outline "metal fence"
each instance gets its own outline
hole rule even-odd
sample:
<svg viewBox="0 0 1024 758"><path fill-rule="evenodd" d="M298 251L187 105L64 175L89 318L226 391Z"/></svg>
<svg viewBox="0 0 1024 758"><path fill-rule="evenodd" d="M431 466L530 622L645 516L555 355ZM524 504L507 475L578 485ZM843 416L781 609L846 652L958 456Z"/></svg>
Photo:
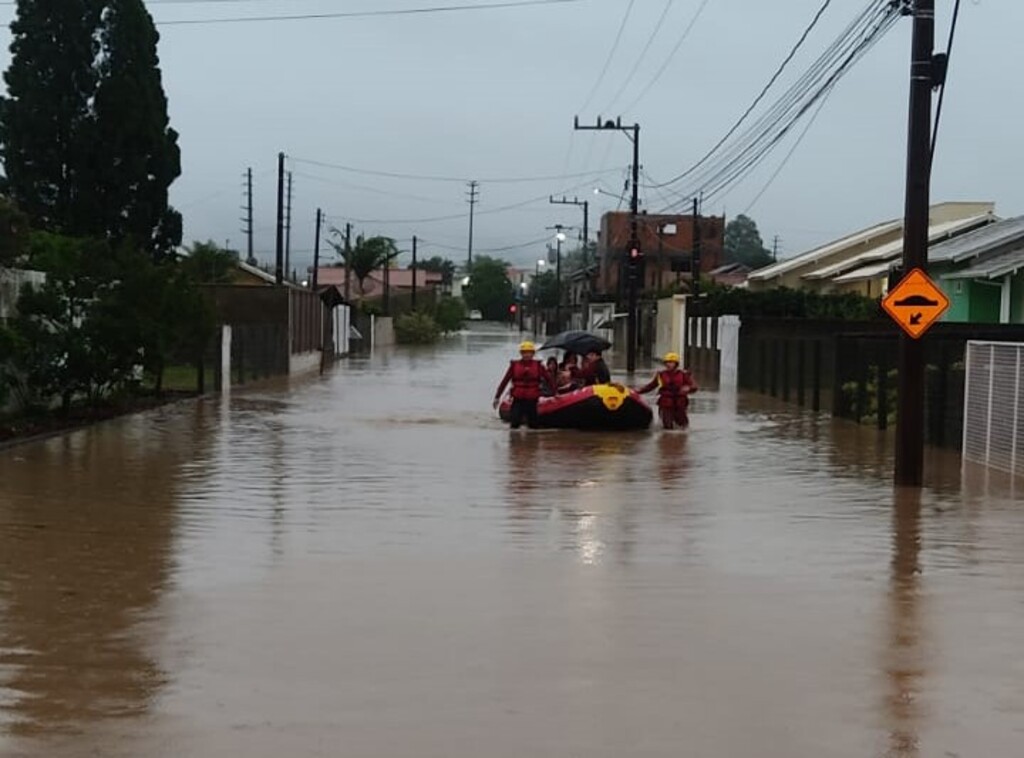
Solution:
<svg viewBox="0 0 1024 758"><path fill-rule="evenodd" d="M1017 475L1024 473L1024 461L1019 443L1020 430L1024 428L1024 403L1022 399L1022 361L1024 357L1024 343L970 341L967 346L962 445L964 459Z"/></svg>
<svg viewBox="0 0 1024 758"><path fill-rule="evenodd" d="M895 425L899 337L896 327L887 321L857 322L745 318L740 331L739 386L790 402L885 430ZM941 447L959 449L963 443L965 366L966 345L972 340L1024 342L1024 326L939 323L925 337L927 363L925 397L926 442Z"/></svg>

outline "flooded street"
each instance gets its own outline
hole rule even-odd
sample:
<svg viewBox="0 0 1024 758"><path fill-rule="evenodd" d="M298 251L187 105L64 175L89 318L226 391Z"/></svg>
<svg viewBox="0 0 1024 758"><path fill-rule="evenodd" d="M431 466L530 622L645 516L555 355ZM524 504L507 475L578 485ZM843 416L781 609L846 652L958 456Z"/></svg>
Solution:
<svg viewBox="0 0 1024 758"><path fill-rule="evenodd" d="M932 485L921 494L892 494L888 444L877 433L754 399L707 392L695 397L689 432L608 435L561 432L511 433L489 411L494 387L515 347L515 335L498 333L463 336L441 347L344 361L329 375L177 405L0 453L0 756L476 758L670 756L1012 756L1024 745L1024 506L1010 486L976 472L962 483L957 459L931 459Z"/></svg>

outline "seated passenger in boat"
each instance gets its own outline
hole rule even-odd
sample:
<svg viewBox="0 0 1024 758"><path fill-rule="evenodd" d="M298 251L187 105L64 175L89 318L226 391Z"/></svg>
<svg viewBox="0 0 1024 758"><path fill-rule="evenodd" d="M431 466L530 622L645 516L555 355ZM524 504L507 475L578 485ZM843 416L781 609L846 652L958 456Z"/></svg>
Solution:
<svg viewBox="0 0 1024 758"><path fill-rule="evenodd" d="M552 387L544 386L543 395L547 397L553 396L559 388L554 385L560 385L560 371L557 358L553 357L549 357L545 363L545 367L550 377L552 377L553 383Z"/></svg>
<svg viewBox="0 0 1024 758"><path fill-rule="evenodd" d="M598 384L606 384L610 383L611 379L610 371L600 352L596 351L592 351L586 355L583 366L581 370L580 377L583 386L588 386Z"/></svg>

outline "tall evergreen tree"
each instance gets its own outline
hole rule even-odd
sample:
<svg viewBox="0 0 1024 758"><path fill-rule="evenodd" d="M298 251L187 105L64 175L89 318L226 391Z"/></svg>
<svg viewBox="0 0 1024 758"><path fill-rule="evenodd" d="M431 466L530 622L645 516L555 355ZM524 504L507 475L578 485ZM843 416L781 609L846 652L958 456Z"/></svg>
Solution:
<svg viewBox="0 0 1024 758"><path fill-rule="evenodd" d="M167 253L181 242L181 216L169 204L168 189L181 172L177 132L170 128L157 51L159 37L151 17L141 0L108 0L101 26L102 49L99 61L99 82L95 99L96 148L94 155L95 186L97 190L98 211L103 216L106 233L115 240L130 239L157 256Z"/></svg>
<svg viewBox="0 0 1024 758"><path fill-rule="evenodd" d="M17 17L12 23L11 64L5 75L7 94L0 102L0 155L4 164L4 190L33 221L37 228L79 234L90 221L82 203L90 200L85 164L90 152L90 103L95 93L97 77L95 62L99 46L96 33L102 2L98 0L18 0Z"/></svg>

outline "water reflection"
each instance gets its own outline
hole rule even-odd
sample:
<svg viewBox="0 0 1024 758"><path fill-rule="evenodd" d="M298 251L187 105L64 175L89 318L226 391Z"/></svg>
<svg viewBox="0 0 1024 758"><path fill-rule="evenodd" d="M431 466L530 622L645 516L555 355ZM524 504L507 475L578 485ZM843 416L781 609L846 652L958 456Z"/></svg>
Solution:
<svg viewBox="0 0 1024 758"><path fill-rule="evenodd" d="M146 712L167 676L152 656L145 629L168 582L172 550L177 460L201 446L206 417L197 414L190 429L170 410L107 424L43 443L10 450L0 456L0 676L8 694L0 721L12 733L25 736L82 730L102 719L135 715Z"/></svg>
<svg viewBox="0 0 1024 758"><path fill-rule="evenodd" d="M888 633L885 642L885 671L888 682L886 709L890 730L887 758L911 758L920 754L919 728L921 717L920 693L926 670L922 639L923 631L920 584L921 522L922 503L920 489L900 489L896 491L893 501L893 537L891 571L888 598Z"/></svg>

